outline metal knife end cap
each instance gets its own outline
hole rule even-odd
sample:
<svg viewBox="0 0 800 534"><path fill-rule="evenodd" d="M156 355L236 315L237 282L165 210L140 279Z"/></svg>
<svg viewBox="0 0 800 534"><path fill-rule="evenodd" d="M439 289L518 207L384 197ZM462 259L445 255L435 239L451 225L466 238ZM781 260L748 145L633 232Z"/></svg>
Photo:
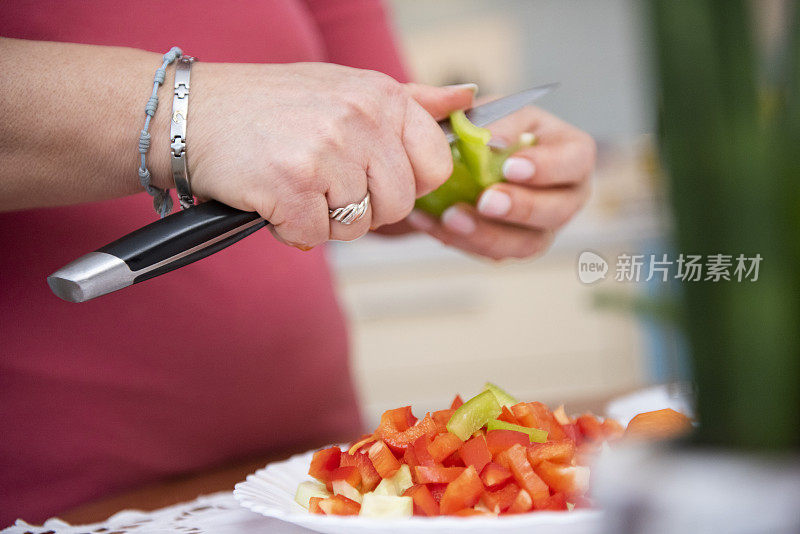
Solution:
<svg viewBox="0 0 800 534"><path fill-rule="evenodd" d="M48 284L55 295L66 301L75 303L88 301L97 297L131 285L135 276L125 262L115 256L101 252L92 252L81 257L56 271L47 278Z"/></svg>

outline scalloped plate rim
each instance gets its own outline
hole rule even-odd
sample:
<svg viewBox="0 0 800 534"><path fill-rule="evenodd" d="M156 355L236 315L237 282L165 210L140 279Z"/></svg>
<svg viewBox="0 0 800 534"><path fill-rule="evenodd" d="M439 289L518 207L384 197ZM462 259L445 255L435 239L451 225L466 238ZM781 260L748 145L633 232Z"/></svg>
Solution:
<svg viewBox="0 0 800 534"><path fill-rule="evenodd" d="M246 479L236 484L233 491L234 498L244 507L262 515L309 528L331 526L378 529L382 527L409 529L410 532L423 526L429 528L433 527L450 528L455 527L455 523L466 528L485 528L490 527L494 529L517 527L530 523L530 525L553 526L561 524L574 524L584 522L595 522L599 525L604 513L599 510L578 510L570 512L551 511L496 517L466 517L442 516L430 518L414 517L399 519L368 518L357 516L327 516L309 513L297 504L291 494L290 503L294 509L264 502L257 502L250 494L250 487L257 479L261 484L275 485L266 478L274 470L298 461L310 462L311 457L319 448L302 453L296 454L284 460L269 463L264 467L248 475ZM313 480L309 477L296 480L297 484L305 480Z"/></svg>

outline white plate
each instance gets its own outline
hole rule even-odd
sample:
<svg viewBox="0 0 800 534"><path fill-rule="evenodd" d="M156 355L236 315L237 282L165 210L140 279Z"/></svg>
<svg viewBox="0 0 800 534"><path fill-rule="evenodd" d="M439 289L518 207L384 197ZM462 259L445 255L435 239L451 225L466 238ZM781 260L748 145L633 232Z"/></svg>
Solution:
<svg viewBox="0 0 800 534"><path fill-rule="evenodd" d="M497 518L487 517L457 518L451 517L388 519L364 518L356 516L327 516L310 513L295 502L294 497L298 484L305 480L311 480L307 473L314 450L278 462L271 463L235 486L234 497L245 507L260 514L295 524L317 532L329 534L374 533L413 533L472 532L554 534L594 534L601 531L602 512L592 510L577 510L570 512L536 512Z"/></svg>

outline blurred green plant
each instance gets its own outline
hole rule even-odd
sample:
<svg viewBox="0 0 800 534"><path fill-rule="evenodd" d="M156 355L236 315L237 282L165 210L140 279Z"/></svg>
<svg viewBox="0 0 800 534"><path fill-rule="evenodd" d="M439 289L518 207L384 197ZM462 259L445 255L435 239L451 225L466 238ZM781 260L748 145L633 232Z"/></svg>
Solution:
<svg viewBox="0 0 800 534"><path fill-rule="evenodd" d="M800 6L788 1L787 37L779 55L782 65L766 82L764 69L759 68L753 34L755 24L753 13L760 3L741 0L651 0L660 100L660 154L669 179L670 194L677 224L677 247L681 253L763 256L758 281L689 283L683 286L683 319L692 358L701 426L695 436L696 443L741 449L783 450L800 448L800 225ZM769 95L770 106L763 106L764 95Z"/></svg>

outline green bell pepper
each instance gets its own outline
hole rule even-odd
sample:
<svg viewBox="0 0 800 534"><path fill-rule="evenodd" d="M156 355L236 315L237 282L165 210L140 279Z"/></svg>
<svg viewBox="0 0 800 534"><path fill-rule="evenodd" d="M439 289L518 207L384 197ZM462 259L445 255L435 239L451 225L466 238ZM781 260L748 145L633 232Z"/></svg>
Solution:
<svg viewBox="0 0 800 534"><path fill-rule="evenodd" d="M446 426L448 431L459 437L462 441L466 441L475 432L483 427L489 421L496 418L501 412L501 407L494 394L490 391L486 390L467 401L454 412L450 418Z"/></svg>
<svg viewBox="0 0 800 534"><path fill-rule="evenodd" d="M493 419L487 422L487 431L496 430L510 430L524 433L529 435L530 442L534 442L543 443L547 441L548 432L540 429L532 428L514 424L495 419Z"/></svg>
<svg viewBox="0 0 800 534"><path fill-rule="evenodd" d="M416 203L417 208L439 217L448 207L461 202L474 205L483 190L492 184L502 181L502 165L505 160L518 146L507 150L497 151L487 146L491 136L490 130L471 124L462 110L450 115L451 126L458 139L450 146L453 159L453 171L449 179L436 190L418 199Z"/></svg>

